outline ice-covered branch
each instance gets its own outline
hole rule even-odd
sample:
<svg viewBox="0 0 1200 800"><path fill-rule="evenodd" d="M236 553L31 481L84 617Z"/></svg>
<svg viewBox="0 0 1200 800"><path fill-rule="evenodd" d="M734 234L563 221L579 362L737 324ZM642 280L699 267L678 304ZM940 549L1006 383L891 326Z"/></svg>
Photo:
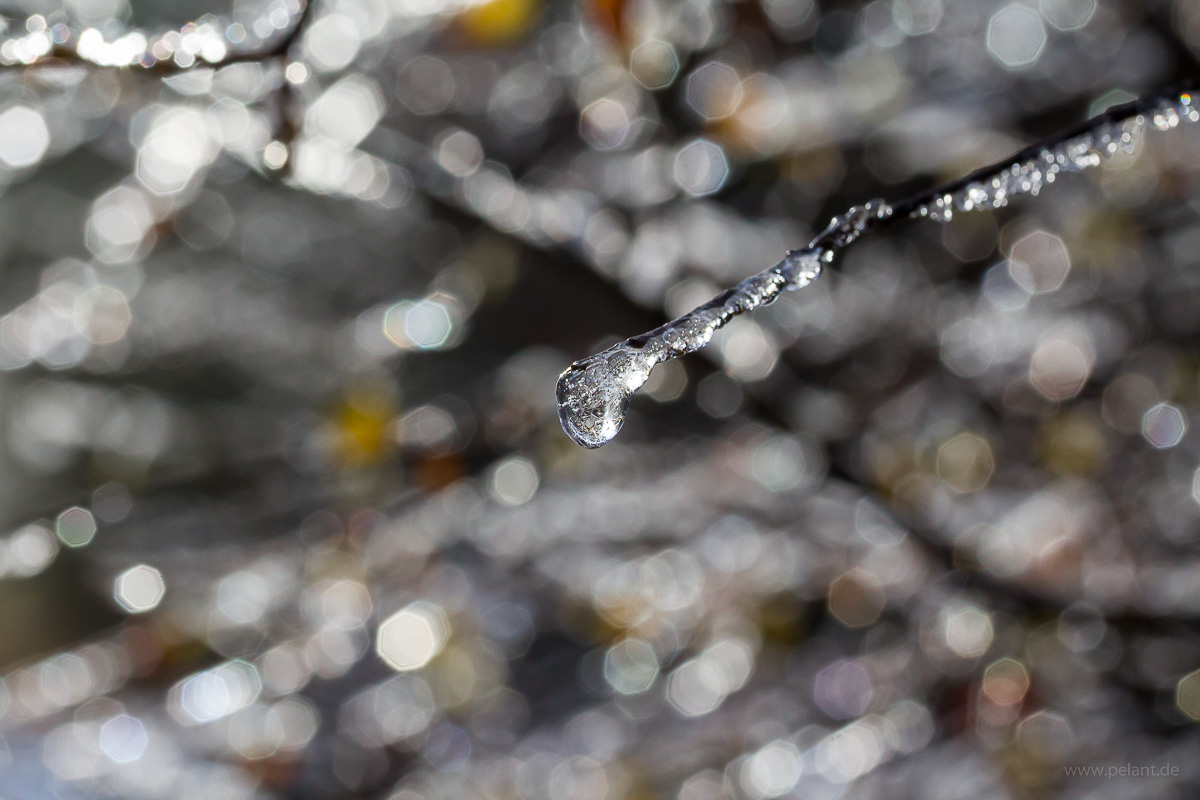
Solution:
<svg viewBox="0 0 1200 800"><path fill-rule="evenodd" d="M709 343L715 331L740 314L774 302L784 290L797 290L811 283L839 253L866 232L903 218L927 218L941 222L949 221L955 212L1005 207L1010 197L1038 193L1061 173L1082 171L1121 151L1131 151L1146 124L1167 131L1185 121L1200 121L1200 113L1191 93L1200 87L1200 79L1111 108L1091 119L1030 146L997 163L894 204L874 200L833 219L827 229L803 249L791 251L775 266L742 282L689 313L650 332L629 339L571 365L560 376L556 387L558 414L564 430L577 444L596 449L611 440L622 427L631 396L646 382L654 365L701 349Z"/></svg>
<svg viewBox="0 0 1200 800"><path fill-rule="evenodd" d="M268 7L265 14L247 26L229 19L207 15L178 29L155 34L134 30L110 40L97 28L76 29L64 23L56 23L39 14L25 19L16 33L0 37L0 68L22 68L47 64L70 64L94 67L120 67L139 68L156 74L170 74L198 67L216 68L238 63L261 62L285 56L307 27L313 12L314 0L277 0Z"/></svg>
<svg viewBox="0 0 1200 800"><path fill-rule="evenodd" d="M269 94L272 119L271 140L262 156L263 165L277 174L286 174L290 166L289 145L296 138L297 126L294 117L293 84L287 71L294 47L313 21L316 0L273 0L258 18L246 24L208 14L177 29L155 34L133 29L112 39L94 27L79 29L36 13L18 23L0 19L0 70L25 69L60 65L100 69L128 70L132 74L165 77L199 68L216 69L237 64L272 65L283 74Z"/></svg>

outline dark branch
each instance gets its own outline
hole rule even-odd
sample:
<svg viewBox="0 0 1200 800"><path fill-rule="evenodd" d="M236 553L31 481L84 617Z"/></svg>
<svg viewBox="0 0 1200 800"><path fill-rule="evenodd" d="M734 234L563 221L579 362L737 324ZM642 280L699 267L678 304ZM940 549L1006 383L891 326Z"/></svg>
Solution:
<svg viewBox="0 0 1200 800"><path fill-rule="evenodd" d="M0 63L0 70L24 69L56 65L70 65L104 69L118 69L155 75L171 75L199 69L218 69L236 64L259 63L287 58L291 49L311 23L317 0L305 0L303 7L289 30L269 47L230 53L218 60L208 61L198 59L191 64L183 66L170 59L161 59L149 64L140 63L118 66L99 64L82 57L76 48L63 44L57 44L44 56L30 63Z"/></svg>
<svg viewBox="0 0 1200 800"><path fill-rule="evenodd" d="M1200 78L1193 78L1171 87L1144 95L1133 101L1112 107L1100 114L1039 141L993 164L980 168L961 178L916 194L892 205L892 214L885 218L873 219L868 227L877 228L891 221L905 218L941 197L957 193L974 183L985 183L1011 169L1013 165L1036 158L1045 150L1052 150L1070 140L1098 130L1107 125L1120 123L1146 113L1165 101L1176 99L1182 94L1200 90Z"/></svg>

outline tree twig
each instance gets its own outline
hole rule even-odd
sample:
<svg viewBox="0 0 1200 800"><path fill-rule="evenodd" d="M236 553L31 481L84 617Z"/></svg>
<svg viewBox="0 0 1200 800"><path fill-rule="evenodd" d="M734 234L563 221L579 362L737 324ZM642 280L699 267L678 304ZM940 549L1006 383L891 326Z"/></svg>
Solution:
<svg viewBox="0 0 1200 800"><path fill-rule="evenodd" d="M590 448L600 447L616 435L623 423L631 396L645 383L655 365L696 351L708 345L716 331L735 317L774 302L784 291L799 289L811 282L838 254L866 232L916 216L947 222L955 212L1006 206L1009 197L1037 193L1061 173L1079 171L1099 164L1103 158L1133 147L1134 129L1143 127L1146 113L1154 112L1153 127L1171 128L1184 119L1200 122L1200 112L1190 93L1200 86L1200 78L1182 84L1148 94L1132 102L1119 105L963 177L919 193L893 204L876 199L834 218L826 229L802 249L790 251L778 264L743 281L690 312L647 333L630 338L598 354L577 361L560 375L556 389L559 416L564 430L575 442Z"/></svg>
<svg viewBox="0 0 1200 800"><path fill-rule="evenodd" d="M286 58L290 50L307 29L313 18L316 0L303 0L303 5L288 31L268 47L229 52L219 58L210 61L198 58L187 64L181 64L170 58L156 58L148 63L142 59L119 65L98 63L82 55L78 49L80 34L75 34L70 37L75 44L59 43L53 44L48 51L31 61L0 62L0 70L24 69L55 65L71 65L105 69L122 69L160 76L180 73L202 68L217 69L237 64L258 63ZM153 40L146 36L147 43ZM146 52L153 48L148 46Z"/></svg>
<svg viewBox="0 0 1200 800"><path fill-rule="evenodd" d="M891 205L893 212L890 217L868 224L874 229L892 220L908 217L923 207L935 202L939 197L956 194L974 183L986 183L1008 171L1013 165L1036 159L1043 151L1051 151L1076 138L1090 134L1108 125L1119 124L1144 114L1164 102L1174 100L1183 95L1200 90L1200 78L1193 78L1171 87L1144 95L1130 102L1113 106L1102 113L1028 146L1006 158L976 170L963 177L918 193Z"/></svg>

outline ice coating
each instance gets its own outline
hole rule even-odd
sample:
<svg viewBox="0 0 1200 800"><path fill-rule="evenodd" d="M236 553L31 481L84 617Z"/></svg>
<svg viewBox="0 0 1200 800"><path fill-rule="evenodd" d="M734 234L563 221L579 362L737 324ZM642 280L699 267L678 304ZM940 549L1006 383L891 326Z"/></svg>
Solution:
<svg viewBox="0 0 1200 800"><path fill-rule="evenodd" d="M740 314L774 302L784 290L793 291L810 284L839 251L866 230L871 221L889 217L892 211L882 200L875 200L832 220L829 226L806 248L788 252L777 265L747 279L685 315L650 332L629 339L571 365L559 377L556 390L559 418L564 430L577 444L594 449L610 441L622 427L632 394L646 382L654 365L701 349L709 343L715 331Z"/></svg>
<svg viewBox="0 0 1200 800"><path fill-rule="evenodd" d="M1043 144L1022 150L1010 159L982 169L965 178L891 206L877 199L833 219L828 228L804 249L789 252L777 266L745 280L691 312L648 333L633 337L590 357L575 362L559 376L556 391L559 418L565 432L579 445L596 449L611 440L621 429L632 394L646 382L655 364L699 350L709 343L715 331L735 316L775 301L782 291L802 288L819 276L823 266L870 227L895 218L910 217L949 222L957 212L1004 207L1012 196L1037 195L1061 173L1083 171L1120 152L1132 152L1144 127L1149 124L1158 130L1170 130L1184 121L1200 122L1200 113L1190 92L1153 96L1111 109L1081 126Z"/></svg>
<svg viewBox="0 0 1200 800"><path fill-rule="evenodd" d="M985 179L957 182L950 191L942 192L913 210L912 216L927 218L939 222L949 222L956 212L999 208L1007 205L1009 198L1026 194L1036 196L1061 173L1081 171L1099 165L1103 160L1120 152L1131 153L1135 148L1139 137L1148 121L1156 130L1170 130L1184 121L1200 121L1200 115L1190 94L1184 93L1176 97L1162 101L1148 111L1125 118L1107 121L1045 147L1030 158L1015 158L1007 169L989 172Z"/></svg>

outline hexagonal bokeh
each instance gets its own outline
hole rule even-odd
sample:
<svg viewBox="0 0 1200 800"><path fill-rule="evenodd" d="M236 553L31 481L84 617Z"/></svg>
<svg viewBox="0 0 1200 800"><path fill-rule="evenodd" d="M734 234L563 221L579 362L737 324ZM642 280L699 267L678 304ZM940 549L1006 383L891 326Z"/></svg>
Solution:
<svg viewBox="0 0 1200 800"><path fill-rule="evenodd" d="M101 751L116 764L127 764L139 760L148 746L148 736L144 724L137 718L127 714L119 714L107 720L100 726L99 737L99 744Z"/></svg>
<svg viewBox="0 0 1200 800"><path fill-rule="evenodd" d="M806 26L817 16L814 12L816 8L815 0L762 0L762 7L767 17L780 33L789 38L793 38L805 30Z"/></svg>
<svg viewBox="0 0 1200 800"><path fill-rule="evenodd" d="M1078 343L1065 339L1053 338L1037 347L1030 360L1029 379L1034 389L1048 400L1056 402L1067 400L1078 395L1086 383L1092 368L1092 357Z"/></svg>
<svg viewBox="0 0 1200 800"><path fill-rule="evenodd" d="M1098 6L1098 0L1041 0L1040 7L1043 17L1055 28L1066 31L1082 28L1093 18Z"/></svg>
<svg viewBox="0 0 1200 800"><path fill-rule="evenodd" d="M1011 658L1002 658L989 665L984 672L981 690L992 702L1002 706L1015 705L1023 699L1030 686L1030 678L1027 668L1021 662Z"/></svg>
<svg viewBox="0 0 1200 800"><path fill-rule="evenodd" d="M18 168L32 166L42 159L50 143L50 135L43 116L35 110L19 104L0 113L0 161L10 167Z"/></svg>
<svg viewBox="0 0 1200 800"><path fill-rule="evenodd" d="M1192 720L1200 721L1200 669L1185 676L1178 682L1176 690L1176 703L1179 709Z"/></svg>
<svg viewBox="0 0 1200 800"><path fill-rule="evenodd" d="M164 579L160 571L146 564L139 564L121 573L114 582L114 598L123 609L134 614L147 612L158 606L165 594L166 588Z"/></svg>
<svg viewBox="0 0 1200 800"><path fill-rule="evenodd" d="M657 653L651 645L643 640L628 637L610 648L605 655L603 672L606 680L617 693L629 695L639 694L648 690L653 684L659 673L659 661Z"/></svg>
<svg viewBox="0 0 1200 800"><path fill-rule="evenodd" d="M456 309L443 298L436 295L413 301L406 300L389 307L384 314L383 331L386 338L399 349L435 350L447 345L456 333L457 316Z"/></svg>
<svg viewBox="0 0 1200 800"><path fill-rule="evenodd" d="M489 494L498 502L507 506L519 506L532 499L538 487L539 479L536 467L529 459L519 456L514 456L502 461L493 468L488 483Z"/></svg>
<svg viewBox="0 0 1200 800"><path fill-rule="evenodd" d="M698 139L684 146L676 155L674 163L674 175L677 183L690 194L697 196L713 194L723 187L730 174L730 167L724 151L718 144L706 139Z"/></svg>
<svg viewBox="0 0 1200 800"><path fill-rule="evenodd" d="M744 761L739 774L739 782L746 796L758 800L781 797L791 791L799 781L803 768L803 755L793 742L781 740L776 740L763 747Z"/></svg>
<svg viewBox="0 0 1200 800"><path fill-rule="evenodd" d="M1004 66L1010 69L1018 69L1030 66L1038 60L1046 46L1047 34L1042 19L1038 12L1024 4L1013 2L991 16L987 27L986 44L989 53Z"/></svg>
<svg viewBox="0 0 1200 800"><path fill-rule="evenodd" d="M965 432L953 437L939 447L936 459L936 468L938 476L956 492L965 493L978 490L987 484L995 468L995 464L990 445L987 440L973 433Z"/></svg>
<svg viewBox="0 0 1200 800"><path fill-rule="evenodd" d="M675 668L668 679L666 695L669 703L678 713L686 717L699 717L710 713L720 707L728 696L742 687L749 676L753 665L752 651L745 642L734 639L723 639L711 645L694 658L688 659Z"/></svg>
<svg viewBox="0 0 1200 800"><path fill-rule="evenodd" d="M942 635L947 646L953 653L962 658L974 658L983 655L991 645L994 637L994 628L990 614L976 607L970 606L964 606L944 610L941 615Z"/></svg>
<svg viewBox="0 0 1200 800"><path fill-rule="evenodd" d="M860 570L854 570L840 576L831 583L828 595L828 606L830 613L847 627L857 628L869 625L878 619L885 605L885 597L876 579L868 573Z"/></svg>
<svg viewBox="0 0 1200 800"><path fill-rule="evenodd" d="M457 129L443 132L435 141L433 150L435 158L442 167L453 176L463 178L475 173L484 160L482 145L477 137L464 130Z"/></svg>
<svg viewBox="0 0 1200 800"><path fill-rule="evenodd" d="M76 506L67 509L60 513L56 521L56 532L58 537L66 546L74 548L82 547L91 542L97 530L95 519L91 512L81 507Z"/></svg>
<svg viewBox="0 0 1200 800"><path fill-rule="evenodd" d="M920 36L931 33L936 30L944 15L943 0L896 0L892 4L892 18L897 28L907 36Z"/></svg>
<svg viewBox="0 0 1200 800"><path fill-rule="evenodd" d="M619 147L625 140L629 133L631 122L630 114L622 104L611 98L602 98L590 104L582 110L580 120L580 134L594 148L598 150L609 150Z"/></svg>
<svg viewBox="0 0 1200 800"><path fill-rule="evenodd" d="M1070 722L1064 715L1051 711L1039 710L1020 722L1017 729L1017 741L1019 746L1032 756L1042 761L1063 761L1067 759L1076 743L1075 733Z"/></svg>
<svg viewBox="0 0 1200 800"><path fill-rule="evenodd" d="M666 88L673 83L680 69L680 61L674 47L668 43L660 40L651 40L634 48L630 55L630 72L636 80L648 89L655 90Z"/></svg>
<svg viewBox="0 0 1200 800"><path fill-rule="evenodd" d="M1146 440L1157 449L1164 449L1174 447L1182 441L1187 428L1186 420L1181 409L1176 405L1169 403L1159 403L1148 410L1143 418L1142 425L1142 433Z"/></svg>
<svg viewBox="0 0 1200 800"><path fill-rule="evenodd" d="M724 368L729 375L742 382L751 382L765 378L770 374L777 361L778 349L771 337L760 325L751 320L743 318L730 323L720 335L716 344L721 354Z"/></svg>
<svg viewBox="0 0 1200 800"><path fill-rule="evenodd" d="M685 96L688 104L697 114L706 119L719 119L731 115L738 107L741 102L743 93L740 78L734 68L722 62L710 62L698 68L688 77Z"/></svg>
<svg viewBox="0 0 1200 800"><path fill-rule="evenodd" d="M1071 266L1069 253L1065 244L1061 238L1044 230L1035 230L1021 237L1012 245L1009 262L1010 272L1015 282L1031 294L1040 294L1054 291L1060 288L1066 280Z"/></svg>
<svg viewBox="0 0 1200 800"><path fill-rule="evenodd" d="M449 636L450 630L444 612L436 605L418 600L392 615L380 624L376 639L376 652L389 666L398 671L412 671L425 666L442 650Z"/></svg>
<svg viewBox="0 0 1200 800"><path fill-rule="evenodd" d="M813 700L820 709L834 719L845 720L860 716L868 708L875 693L875 689L868 671L860 661L841 657L819 671L813 680L812 687Z"/></svg>
<svg viewBox="0 0 1200 800"><path fill-rule="evenodd" d="M321 134L342 145L351 146L362 140L376 126L382 112L383 101L379 88L371 81L358 76L349 76L336 82L322 93L308 109L306 123L316 128Z"/></svg>
<svg viewBox="0 0 1200 800"><path fill-rule="evenodd" d="M14 577L27 577L37 574L48 566L59 552L60 542L46 525L39 523L31 523L18 529L7 538L6 557L6 573Z"/></svg>

